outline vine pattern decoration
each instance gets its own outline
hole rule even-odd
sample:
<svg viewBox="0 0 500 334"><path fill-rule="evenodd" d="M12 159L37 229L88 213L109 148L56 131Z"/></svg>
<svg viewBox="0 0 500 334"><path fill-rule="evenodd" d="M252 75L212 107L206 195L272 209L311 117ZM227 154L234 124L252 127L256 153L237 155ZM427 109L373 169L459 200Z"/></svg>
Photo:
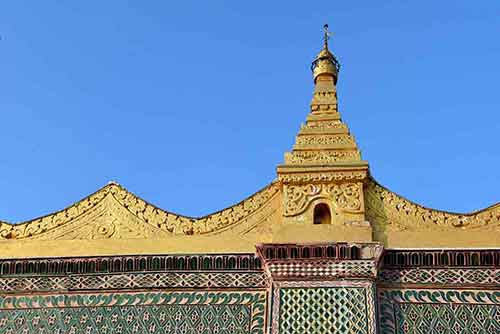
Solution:
<svg viewBox="0 0 500 334"><path fill-rule="evenodd" d="M365 207L367 220L371 222L375 229L381 230L398 231L425 231L438 230L447 231L460 229L465 230L485 229L500 232L500 202L494 205L482 210L470 213L466 213L462 214L430 209L412 202L382 186L370 177L367 183L365 190Z"/></svg>
<svg viewBox="0 0 500 334"><path fill-rule="evenodd" d="M307 210L308 206L316 199L323 198L332 202L335 209L338 213L363 213L363 189L362 183L343 183L337 184L321 183L319 184L289 184L284 186L284 191L285 205L284 212L285 216L295 216L300 214Z"/></svg>
<svg viewBox="0 0 500 334"><path fill-rule="evenodd" d="M96 192L63 210L29 221L18 224L12 224L0 221L0 240L25 239L41 239L52 238L58 234L64 234L65 238L76 239L129 238L147 238L153 235L157 237L166 237L178 235L200 235L220 232L240 223L270 203L280 192L280 186L278 182L274 182L261 190L235 205L220 211L198 218L179 215L161 209L143 200L116 183L110 183ZM96 222L90 230L79 231L74 227L82 227L90 222ZM72 222L79 226L69 226ZM66 226L68 231L63 230Z"/></svg>

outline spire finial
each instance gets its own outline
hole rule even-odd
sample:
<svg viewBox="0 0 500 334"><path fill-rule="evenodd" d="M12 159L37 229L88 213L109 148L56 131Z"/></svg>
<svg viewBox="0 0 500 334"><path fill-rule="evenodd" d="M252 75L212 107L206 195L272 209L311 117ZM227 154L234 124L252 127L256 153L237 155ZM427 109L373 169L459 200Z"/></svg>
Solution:
<svg viewBox="0 0 500 334"><path fill-rule="evenodd" d="M328 24L324 24L323 27L324 39L324 43L323 48L316 57L312 64L311 68L313 72L313 78L315 83L318 76L325 76L333 77L335 85L337 81L338 73L340 68L340 64L333 54L329 51L328 46L328 41L332 33L328 28L329 28Z"/></svg>
<svg viewBox="0 0 500 334"><path fill-rule="evenodd" d="M324 36L324 49L328 50L328 41L330 37L333 33L328 30L329 27L328 24L324 24L323 28Z"/></svg>

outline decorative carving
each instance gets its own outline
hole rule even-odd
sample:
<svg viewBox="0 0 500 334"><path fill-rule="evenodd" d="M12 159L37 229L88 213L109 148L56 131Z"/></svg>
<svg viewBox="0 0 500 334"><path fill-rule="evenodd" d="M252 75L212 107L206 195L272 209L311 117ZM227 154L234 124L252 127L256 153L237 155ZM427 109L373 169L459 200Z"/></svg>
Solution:
<svg viewBox="0 0 500 334"><path fill-rule="evenodd" d="M373 243L342 243L338 242L336 243L293 244L260 244L256 246L259 255L265 262L274 261L280 261L287 260L291 261L302 260L311 260L326 259L338 261L339 260L358 260L375 259L378 264L383 248L381 244Z"/></svg>
<svg viewBox="0 0 500 334"><path fill-rule="evenodd" d="M298 136L296 141L296 145L336 145L340 144L345 145L355 145L353 138L349 135L345 134L343 135L309 135L305 136L305 135Z"/></svg>
<svg viewBox="0 0 500 334"><path fill-rule="evenodd" d="M337 104L336 99L332 99L331 97L323 97L317 98L315 96L311 105L311 112L314 114L318 114L325 113L337 115L339 118L340 116L337 110Z"/></svg>
<svg viewBox="0 0 500 334"><path fill-rule="evenodd" d="M476 268L459 269L455 268L437 269L432 269L414 268L412 269L397 270L385 269L381 270L378 277L378 282L385 284L410 284L457 285L463 287L465 284L474 286L478 285L485 286L492 286L496 287L500 286L500 269Z"/></svg>
<svg viewBox="0 0 500 334"><path fill-rule="evenodd" d="M279 174L279 180L286 183L298 183L315 182L313 183L322 182L334 182L345 181L360 180L364 179L367 175L367 171L344 171L338 170L336 171L323 171L320 173L304 172L282 173Z"/></svg>
<svg viewBox="0 0 500 334"><path fill-rule="evenodd" d="M328 110L331 105L335 103L337 99L337 95L336 91L332 86L330 90L320 91L318 91L314 92L312 105L317 106L318 106L320 111L324 107L324 110Z"/></svg>
<svg viewBox="0 0 500 334"><path fill-rule="evenodd" d="M363 191L361 182L357 184L351 183L341 183L343 184L329 186L327 191L331 194L334 203L337 209L341 211L354 213L355 212L360 212L362 208L362 191Z"/></svg>
<svg viewBox="0 0 500 334"><path fill-rule="evenodd" d="M363 209L362 204L363 200L362 195L362 183L343 183L339 184L308 184L300 185L288 184L284 186L285 210L285 216L294 216L304 212L312 201L318 198L325 198L331 201L338 212L361 213Z"/></svg>
<svg viewBox="0 0 500 334"><path fill-rule="evenodd" d="M494 249L445 249L439 250L419 249L393 250L389 249L384 252L384 268L408 269L409 268L439 268L460 267L464 268L475 267L491 267L500 266L500 250Z"/></svg>
<svg viewBox="0 0 500 334"><path fill-rule="evenodd" d="M174 271L179 272L192 271L196 272L221 271L253 272L262 270L260 259L253 254L197 255L146 255L84 257L62 258L22 259L0 259L0 276L44 275L62 275L75 274L79 275L88 274L97 274L143 272Z"/></svg>
<svg viewBox="0 0 500 334"><path fill-rule="evenodd" d="M377 275L377 270L383 248L380 244L370 243L319 243L317 244L263 244L257 245L257 251L259 255L263 260L265 269L272 277L274 281L279 280L309 279L320 280L331 280L337 278L366 278L375 279Z"/></svg>
<svg viewBox="0 0 500 334"><path fill-rule="evenodd" d="M312 129L319 129L323 130L328 129L347 129L347 126L339 120L331 120L329 121L308 121L306 125L302 127L305 129L309 128Z"/></svg>
<svg viewBox="0 0 500 334"><path fill-rule="evenodd" d="M437 210L429 209L414 203L394 193L378 184L371 178L367 185L365 193L366 209L367 220L371 222L374 227L382 230L409 231L441 230L443 231L461 229L490 229L498 232L500 227L500 203L486 209L473 213L463 214L451 213Z"/></svg>
<svg viewBox="0 0 500 334"><path fill-rule="evenodd" d="M112 183L77 203L63 210L47 216L20 224L11 224L0 222L0 239L37 239L58 238L75 239L130 238L167 237L174 235L185 235L206 234L221 231L241 222L264 206L275 196L279 193L279 184L273 183L245 200L227 209L199 218L193 218L177 215L160 209L148 203L116 184Z"/></svg>
<svg viewBox="0 0 500 334"><path fill-rule="evenodd" d="M96 275L92 274L81 275L45 276L30 276L0 277L0 291L5 292L29 292L53 291L104 290L139 289L191 288L199 289L220 288L265 288L269 286L267 275L263 271L257 272L198 272L165 272L143 273L125 273L103 274Z"/></svg>
<svg viewBox="0 0 500 334"><path fill-rule="evenodd" d="M369 278L374 279L377 275L377 267L374 261L367 260L347 261L333 261L322 260L318 261L311 261L295 263L282 262L272 263L268 265L268 269L274 280L307 279L312 279L329 280L337 278Z"/></svg>
<svg viewBox="0 0 500 334"><path fill-rule="evenodd" d="M285 155L285 164L326 164L338 162L353 161L358 161L362 158L358 150L343 150L333 151L324 150L320 151L294 151Z"/></svg>
<svg viewBox="0 0 500 334"><path fill-rule="evenodd" d="M328 72L322 72L321 78L315 78L315 88L310 108L310 113L307 118L306 125L302 126L296 139L295 145L292 151L285 154L285 165L338 165L339 162L358 162L362 159L354 139L349 133L347 126L342 121L337 107L336 78L336 74ZM323 54L315 61L314 66L315 70L324 71L323 66L333 66L332 60L334 58L329 51L323 49Z"/></svg>

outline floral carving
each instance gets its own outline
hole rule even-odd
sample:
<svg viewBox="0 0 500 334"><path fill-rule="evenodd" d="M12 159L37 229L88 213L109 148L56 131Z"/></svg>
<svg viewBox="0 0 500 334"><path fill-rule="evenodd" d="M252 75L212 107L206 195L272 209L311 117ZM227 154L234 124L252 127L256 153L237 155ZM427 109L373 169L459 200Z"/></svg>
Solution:
<svg viewBox="0 0 500 334"><path fill-rule="evenodd" d="M362 183L343 183L339 184L318 184L296 185L284 185L285 207L285 216L294 216L300 214L305 211L310 203L317 198L324 198L330 200L338 212L343 212L358 213L363 211Z"/></svg>
<svg viewBox="0 0 500 334"><path fill-rule="evenodd" d="M326 145L345 144L343 145L350 144L355 144L353 139L350 135L347 134L343 135L318 135L298 136L296 142L297 145Z"/></svg>
<svg viewBox="0 0 500 334"><path fill-rule="evenodd" d="M339 120L331 120L329 121L308 121L306 126L303 128L318 129L329 129L333 128L336 129L347 129L347 126Z"/></svg>
<svg viewBox="0 0 500 334"><path fill-rule="evenodd" d="M285 156L285 163L290 164L326 164L334 162L349 161L358 161L361 159L360 154L358 150L348 150L328 151L324 150L322 151L295 151L286 155Z"/></svg>
<svg viewBox="0 0 500 334"><path fill-rule="evenodd" d="M351 212L359 212L362 207L362 184L348 183L345 183L337 185L330 185L327 190L331 195L336 206L338 208L344 211Z"/></svg>
<svg viewBox="0 0 500 334"><path fill-rule="evenodd" d="M366 214L367 218L376 228L400 231L443 230L490 228L497 231L500 227L500 203L481 211L467 214L463 214L451 213L437 210L429 209L414 203L394 193L378 184L372 179L368 182L365 194L366 206Z"/></svg>
<svg viewBox="0 0 500 334"><path fill-rule="evenodd" d="M115 232L116 228L115 224L112 222L107 222L109 223L98 225L96 226L92 234L93 237L97 239L98 238L111 238Z"/></svg>

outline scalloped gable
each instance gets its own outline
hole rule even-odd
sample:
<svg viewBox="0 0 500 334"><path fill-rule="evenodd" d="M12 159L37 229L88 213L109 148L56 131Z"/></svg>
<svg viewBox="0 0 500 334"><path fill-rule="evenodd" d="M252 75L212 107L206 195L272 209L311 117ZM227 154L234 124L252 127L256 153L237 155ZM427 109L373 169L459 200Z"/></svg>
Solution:
<svg viewBox="0 0 500 334"><path fill-rule="evenodd" d="M371 177L365 187L365 195L366 217L371 223L375 231L389 230L396 231L445 231L468 230L485 230L498 231L500 228L500 203L495 204L483 209L469 213L455 213L428 208L413 202L391 191L378 183Z"/></svg>
<svg viewBox="0 0 500 334"><path fill-rule="evenodd" d="M110 183L89 196L62 210L39 218L18 224L11 224L0 221L0 240L27 239L47 240L102 239L128 239L167 238L175 236L203 235L221 232L236 225L243 223L278 194L279 188L276 183L272 183L243 201L226 209L198 218L189 217L176 214L163 210L147 202L115 183Z"/></svg>

